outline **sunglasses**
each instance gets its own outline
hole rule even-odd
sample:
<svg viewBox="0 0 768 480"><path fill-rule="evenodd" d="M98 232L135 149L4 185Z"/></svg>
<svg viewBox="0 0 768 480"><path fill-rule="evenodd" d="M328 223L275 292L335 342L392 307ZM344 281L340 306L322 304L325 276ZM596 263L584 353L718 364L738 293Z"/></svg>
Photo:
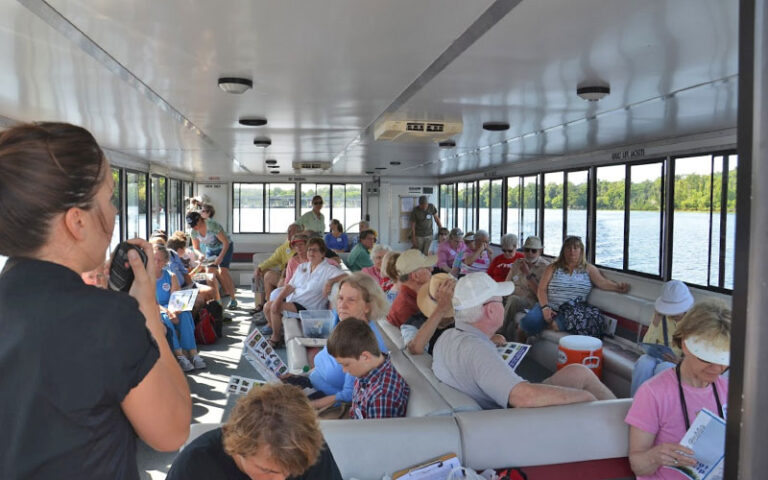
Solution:
<svg viewBox="0 0 768 480"><path fill-rule="evenodd" d="M323 202L313 202L313 205L323 205Z"/></svg>
<svg viewBox="0 0 768 480"><path fill-rule="evenodd" d="M534 253L538 252L539 249L531 248L523 248L523 251L527 253Z"/></svg>

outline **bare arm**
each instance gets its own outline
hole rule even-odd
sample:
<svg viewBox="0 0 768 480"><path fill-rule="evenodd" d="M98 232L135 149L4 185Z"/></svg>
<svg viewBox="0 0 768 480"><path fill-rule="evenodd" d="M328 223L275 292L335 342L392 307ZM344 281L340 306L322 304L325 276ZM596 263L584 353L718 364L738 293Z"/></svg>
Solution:
<svg viewBox="0 0 768 480"><path fill-rule="evenodd" d="M309 401L314 408L318 410L326 408L332 406L336 402L336 398L333 394L325 397Z"/></svg>
<svg viewBox="0 0 768 480"><path fill-rule="evenodd" d="M624 282L617 282L608 279L603 276L599 269L593 265L589 264L588 263L587 268L588 273L593 284L599 288L604 290L617 292L620 293L627 293L630 288L629 284Z"/></svg>
<svg viewBox="0 0 768 480"><path fill-rule="evenodd" d="M229 247L230 243L224 232L220 231L217 235L217 239L221 242L223 246L219 255L217 256L215 264L220 265L224 258L226 254Z"/></svg>
<svg viewBox="0 0 768 480"><path fill-rule="evenodd" d="M204 255L200 249L200 243L199 239L192 237L191 241L192 243L192 247L195 254L199 257L204 257Z"/></svg>
<svg viewBox="0 0 768 480"><path fill-rule="evenodd" d="M522 382L513 387L509 395L509 404L514 407L538 407L579 403L591 401L597 400L592 394L587 391L551 385L537 384L533 384L526 382Z"/></svg>
<svg viewBox="0 0 768 480"><path fill-rule="evenodd" d="M677 465L694 466L697 462L692 458L687 455L693 455L693 451L678 444L666 443L653 446L656 435L644 431L634 426L630 426L629 439L629 456L630 466L633 472L639 476L648 476L653 475L661 466L672 466Z"/></svg>
<svg viewBox="0 0 768 480"><path fill-rule="evenodd" d="M554 272L554 266L550 265L543 272L541 280L538 285L537 295L539 302L539 304L542 308L542 313L545 319L549 324L553 316L552 308L545 308L548 304L548 287Z"/></svg>
<svg viewBox="0 0 768 480"><path fill-rule="evenodd" d="M415 223L416 222L412 221L410 222L411 238L413 248L417 248L418 245L417 242L415 231Z"/></svg>
<svg viewBox="0 0 768 480"><path fill-rule="evenodd" d="M131 242L142 247L148 258L146 270L136 252L129 251L129 261L135 277L130 293L139 303L139 308L146 320L146 326L154 338L160 352L160 357L148 374L126 395L121 404L121 408L140 438L153 448L162 451L172 451L178 449L188 437L192 405L188 384L165 339L165 328L160 319L158 306L155 297L154 265L152 245L142 240L131 240Z"/></svg>
<svg viewBox="0 0 768 480"><path fill-rule="evenodd" d="M324 295L326 296L330 295L330 293L332 289L334 284L338 282L347 277L347 273L342 273L342 274L330 279L326 283L324 287Z"/></svg>
<svg viewBox="0 0 768 480"><path fill-rule="evenodd" d="M433 217L438 227L439 228L443 228L443 226L437 214L437 212L436 211L433 215Z"/></svg>
<svg viewBox="0 0 768 480"><path fill-rule="evenodd" d="M440 323L452 307L452 301L455 285L455 281L450 279L441 283L436 293L437 305L433 312L427 319L407 346L409 351L413 354L423 354L430 339L431 339Z"/></svg>

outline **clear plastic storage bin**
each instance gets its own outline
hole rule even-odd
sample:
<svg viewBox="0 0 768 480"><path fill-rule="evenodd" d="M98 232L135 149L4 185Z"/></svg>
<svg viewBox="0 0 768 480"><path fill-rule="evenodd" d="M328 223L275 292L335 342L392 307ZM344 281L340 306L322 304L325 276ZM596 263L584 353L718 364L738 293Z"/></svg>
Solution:
<svg viewBox="0 0 768 480"><path fill-rule="evenodd" d="M309 338L328 338L334 323L335 317L331 310L304 310L299 312L302 328L303 336Z"/></svg>

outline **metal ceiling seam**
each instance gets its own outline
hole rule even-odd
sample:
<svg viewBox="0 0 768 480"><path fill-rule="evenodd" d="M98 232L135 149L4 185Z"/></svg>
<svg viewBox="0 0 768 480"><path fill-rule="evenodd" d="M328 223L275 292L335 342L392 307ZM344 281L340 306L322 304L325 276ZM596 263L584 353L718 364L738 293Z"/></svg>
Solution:
<svg viewBox="0 0 768 480"><path fill-rule="evenodd" d="M205 142L234 160L232 153L224 150L220 146L189 119L104 49L57 10L44 0L16 0L23 6L73 43L103 66L135 89L154 105L172 117L183 127L196 134Z"/></svg>
<svg viewBox="0 0 768 480"><path fill-rule="evenodd" d="M334 157L334 164L347 155L350 149L365 135L371 132L374 125L388 114L395 112L447 67L518 5L523 0L497 0L486 9L468 28L451 43L445 51L441 54L412 82L394 99L392 103L369 124L361 132L356 138L345 146L343 150Z"/></svg>

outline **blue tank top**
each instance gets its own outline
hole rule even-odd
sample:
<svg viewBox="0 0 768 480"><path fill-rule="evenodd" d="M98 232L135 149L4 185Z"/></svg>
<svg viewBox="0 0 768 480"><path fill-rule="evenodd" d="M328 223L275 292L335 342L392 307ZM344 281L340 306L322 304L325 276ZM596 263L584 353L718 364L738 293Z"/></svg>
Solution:
<svg viewBox="0 0 768 480"><path fill-rule="evenodd" d="M171 293L172 282L171 277L171 273L167 269L163 269L163 273L160 278L157 279L156 284L156 299L159 305L167 308Z"/></svg>
<svg viewBox="0 0 768 480"><path fill-rule="evenodd" d="M556 269L549 283L547 291L549 305L556 310L559 306L568 301L579 298L585 301L592 288L592 282L586 269L575 269L570 275L564 269Z"/></svg>

